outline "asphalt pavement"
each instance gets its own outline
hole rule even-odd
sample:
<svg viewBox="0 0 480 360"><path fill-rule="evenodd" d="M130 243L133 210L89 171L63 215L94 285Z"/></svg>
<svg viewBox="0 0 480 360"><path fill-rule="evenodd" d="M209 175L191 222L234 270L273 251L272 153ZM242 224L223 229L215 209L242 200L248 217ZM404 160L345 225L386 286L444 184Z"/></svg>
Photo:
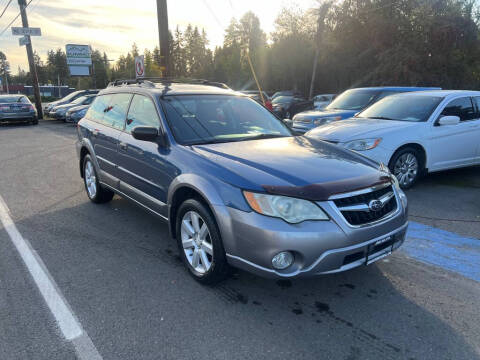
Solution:
<svg viewBox="0 0 480 360"><path fill-rule="evenodd" d="M117 196L108 204L96 205L89 202L84 191L74 147L75 126L54 121L42 121L39 126L0 126L0 194L9 210L9 216L23 239L31 245L31 251L43 264L83 331L102 359L372 359L480 359L480 282L400 251L374 265L335 275L291 281L266 280L241 271L216 287L205 287L195 282L183 268L174 241L169 238L166 224L135 205ZM88 358L74 339L67 339L54 315L15 246L10 233L0 222L0 359L65 359ZM480 238L478 221L480 193L478 167L429 176L408 193L413 221L474 239Z"/></svg>

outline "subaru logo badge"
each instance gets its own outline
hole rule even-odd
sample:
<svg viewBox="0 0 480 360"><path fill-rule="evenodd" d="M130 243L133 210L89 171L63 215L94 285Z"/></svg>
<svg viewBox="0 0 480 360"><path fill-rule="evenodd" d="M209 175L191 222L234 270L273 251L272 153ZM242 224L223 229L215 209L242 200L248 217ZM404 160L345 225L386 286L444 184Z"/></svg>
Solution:
<svg viewBox="0 0 480 360"><path fill-rule="evenodd" d="M384 205L383 204L383 203L379 200L374 199L376 200L371 200L368 205L368 206L371 211L378 211L382 209Z"/></svg>

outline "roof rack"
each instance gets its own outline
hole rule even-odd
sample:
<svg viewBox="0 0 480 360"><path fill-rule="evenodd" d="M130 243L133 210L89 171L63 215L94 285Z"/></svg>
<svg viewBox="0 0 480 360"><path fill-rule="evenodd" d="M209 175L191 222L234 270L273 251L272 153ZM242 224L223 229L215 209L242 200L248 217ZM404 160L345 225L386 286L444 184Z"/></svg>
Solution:
<svg viewBox="0 0 480 360"><path fill-rule="evenodd" d="M109 83L107 87L124 86L132 85L154 87L156 86L155 83L159 83L167 85L173 83L193 84L214 86L225 89L231 89L225 84L220 82L216 82L203 79L185 79L173 78L151 77L143 77L145 78L133 79L121 79L115 80Z"/></svg>

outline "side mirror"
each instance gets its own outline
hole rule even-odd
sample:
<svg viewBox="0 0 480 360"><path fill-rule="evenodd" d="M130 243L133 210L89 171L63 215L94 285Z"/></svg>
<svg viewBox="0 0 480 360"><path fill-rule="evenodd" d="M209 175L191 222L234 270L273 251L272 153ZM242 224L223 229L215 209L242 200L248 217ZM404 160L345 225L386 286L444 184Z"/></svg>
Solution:
<svg viewBox="0 0 480 360"><path fill-rule="evenodd" d="M132 137L138 140L145 141L153 142L156 141L159 136L159 132L157 128L148 126L138 126L134 128L133 128L131 132Z"/></svg>
<svg viewBox="0 0 480 360"><path fill-rule="evenodd" d="M459 124L460 120L461 119L457 116L443 116L439 119L438 123L440 126L451 125L455 125Z"/></svg>
<svg viewBox="0 0 480 360"><path fill-rule="evenodd" d="M291 119L287 119L285 118L281 120L286 124L284 125L287 125L288 127L292 127L293 125L293 120Z"/></svg>

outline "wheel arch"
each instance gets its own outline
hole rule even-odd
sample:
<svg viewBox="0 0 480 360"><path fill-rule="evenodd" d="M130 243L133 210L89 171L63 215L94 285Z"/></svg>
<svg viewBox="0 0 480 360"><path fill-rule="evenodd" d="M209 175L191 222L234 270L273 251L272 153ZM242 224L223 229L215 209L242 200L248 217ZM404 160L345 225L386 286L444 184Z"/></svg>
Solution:
<svg viewBox="0 0 480 360"><path fill-rule="evenodd" d="M389 160L388 166L391 168L391 163L394 156L400 151L406 148L413 148L419 151L419 152L422 156L421 160L424 168L424 171L428 171L427 164L428 159L425 147L419 143L413 142L409 143L407 143L402 145L395 150L392 154Z"/></svg>
<svg viewBox="0 0 480 360"><path fill-rule="evenodd" d="M84 175L83 162L86 155L90 155L96 168L97 172L99 171L99 166L96 157L95 157L92 144L86 139L84 139L83 141L82 139L81 147L79 153L79 165L80 175L83 179Z"/></svg>
<svg viewBox="0 0 480 360"><path fill-rule="evenodd" d="M214 205L223 205L223 202L219 194L211 183L204 178L193 174L182 174L172 182L168 195L168 207L169 231L172 238L176 238L176 215L179 207L184 201L190 198L194 198L205 204L212 214L218 226L219 223L218 218L213 206Z"/></svg>

